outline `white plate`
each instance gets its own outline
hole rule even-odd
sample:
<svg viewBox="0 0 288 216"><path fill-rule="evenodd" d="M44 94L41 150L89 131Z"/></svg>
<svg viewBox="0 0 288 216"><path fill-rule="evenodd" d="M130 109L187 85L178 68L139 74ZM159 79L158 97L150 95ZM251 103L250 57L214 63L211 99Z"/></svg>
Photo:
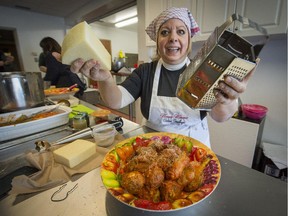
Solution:
<svg viewBox="0 0 288 216"><path fill-rule="evenodd" d="M63 106L53 105L49 105L51 106L46 106L40 107L24 110L13 112L2 114L0 116L0 121L3 122L3 119L7 119L8 115L10 119L14 117L12 116L18 116L22 114L29 115L39 112L43 110L50 110L57 107L56 111L57 110L59 110L59 114L40 119L32 121L6 126L0 127L0 142L29 135L56 127L63 125L68 123L69 119L69 114L72 110L71 108Z"/></svg>

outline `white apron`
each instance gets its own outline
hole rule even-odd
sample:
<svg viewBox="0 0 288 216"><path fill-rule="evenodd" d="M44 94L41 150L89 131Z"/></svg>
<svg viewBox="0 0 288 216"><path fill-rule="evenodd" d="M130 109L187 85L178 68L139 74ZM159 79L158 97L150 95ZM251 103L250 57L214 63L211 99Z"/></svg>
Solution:
<svg viewBox="0 0 288 216"><path fill-rule="evenodd" d="M162 58L158 62L156 69L155 74L152 91L151 101L149 113L149 119L144 121L145 125L155 130L163 132L168 132L182 134L193 138L198 140L203 143L210 148L210 141L208 128L207 117L201 120L200 115L200 111L191 109L189 106L176 97L157 96L158 87L162 64Z"/></svg>

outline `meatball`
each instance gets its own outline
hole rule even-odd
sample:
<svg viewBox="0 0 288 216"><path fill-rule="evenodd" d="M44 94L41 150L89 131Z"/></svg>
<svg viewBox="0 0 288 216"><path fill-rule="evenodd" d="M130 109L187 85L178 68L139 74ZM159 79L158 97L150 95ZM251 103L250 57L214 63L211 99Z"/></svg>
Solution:
<svg viewBox="0 0 288 216"><path fill-rule="evenodd" d="M139 198L147 200L150 200L156 203L161 201L160 196L160 192L158 188L157 189L155 188L151 188L143 187L138 196L139 196Z"/></svg>
<svg viewBox="0 0 288 216"><path fill-rule="evenodd" d="M137 150L137 155L132 158L126 165L124 169L125 172L138 171L142 172L143 173L149 168L150 164L151 164L155 161L157 157L157 153L153 148L149 147L142 147Z"/></svg>
<svg viewBox="0 0 288 216"><path fill-rule="evenodd" d="M195 176L195 171L193 165L190 163L189 162L188 166L185 167L182 174L181 175L177 181L178 183L184 187L188 185L188 184L194 180Z"/></svg>
<svg viewBox="0 0 288 216"><path fill-rule="evenodd" d="M194 169L194 177L192 181L187 184L184 188L185 191L190 192L197 190L202 184L204 179L204 173L203 171L206 165L204 166L198 162L193 162L195 161L191 162L190 162L189 166L193 167L190 169Z"/></svg>
<svg viewBox="0 0 288 216"><path fill-rule="evenodd" d="M143 187L145 183L145 177L138 171L131 171L133 172L125 173L124 173L122 177L121 186L124 188L130 193L135 195L139 194L139 193Z"/></svg>
<svg viewBox="0 0 288 216"><path fill-rule="evenodd" d="M159 155L157 159L157 163L159 167L163 169L165 171L173 164L176 158L178 158L179 155L177 153L174 149L169 149L167 148L163 150Z"/></svg>
<svg viewBox="0 0 288 216"><path fill-rule="evenodd" d="M174 181L168 180L163 182L160 188L160 192L161 200L163 200L167 201L172 202L178 198L181 194L183 187L181 185Z"/></svg>
<svg viewBox="0 0 288 216"><path fill-rule="evenodd" d="M163 170L158 166L156 164L152 164L146 172L145 174L146 178L145 183L148 187L153 188L159 188L161 184L164 180L165 178L165 174Z"/></svg>
<svg viewBox="0 0 288 216"><path fill-rule="evenodd" d="M172 166L169 167L166 173L166 178L170 180L174 180L178 179L183 172L184 168L188 165L190 159L189 158L186 154L185 152L182 152L180 156L173 162Z"/></svg>
<svg viewBox="0 0 288 216"><path fill-rule="evenodd" d="M167 144L165 144L161 141L157 140L155 141L149 145L151 147L158 153L162 151L166 148L167 148Z"/></svg>

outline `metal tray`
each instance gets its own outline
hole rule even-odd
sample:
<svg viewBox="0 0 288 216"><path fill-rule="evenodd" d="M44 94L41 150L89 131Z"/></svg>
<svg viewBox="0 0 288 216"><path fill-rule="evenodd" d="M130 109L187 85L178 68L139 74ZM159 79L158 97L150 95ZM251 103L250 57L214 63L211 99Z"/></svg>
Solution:
<svg viewBox="0 0 288 216"><path fill-rule="evenodd" d="M69 122L69 114L72 110L71 108L63 106L53 105L48 105L50 106L45 106L29 109L13 112L2 114L0 115L0 119L4 119L8 117L8 116L13 117L13 115L17 116L22 114L27 115L29 115L43 111L48 110L55 108L56 111L59 111L59 114L40 119L22 123L6 126L4 126L0 127L0 142L17 138L33 134L50 129L56 127L66 124Z"/></svg>

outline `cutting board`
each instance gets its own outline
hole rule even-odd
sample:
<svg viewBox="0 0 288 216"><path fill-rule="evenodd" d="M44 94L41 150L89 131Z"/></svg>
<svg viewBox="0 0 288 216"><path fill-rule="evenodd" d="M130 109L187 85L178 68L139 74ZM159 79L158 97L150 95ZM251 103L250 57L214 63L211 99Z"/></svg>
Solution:
<svg viewBox="0 0 288 216"><path fill-rule="evenodd" d="M73 118L77 113L73 113L73 111L86 112L88 113L88 115L95 111L95 110L92 109L85 106L81 104L71 107L72 111L69 115L69 118Z"/></svg>

